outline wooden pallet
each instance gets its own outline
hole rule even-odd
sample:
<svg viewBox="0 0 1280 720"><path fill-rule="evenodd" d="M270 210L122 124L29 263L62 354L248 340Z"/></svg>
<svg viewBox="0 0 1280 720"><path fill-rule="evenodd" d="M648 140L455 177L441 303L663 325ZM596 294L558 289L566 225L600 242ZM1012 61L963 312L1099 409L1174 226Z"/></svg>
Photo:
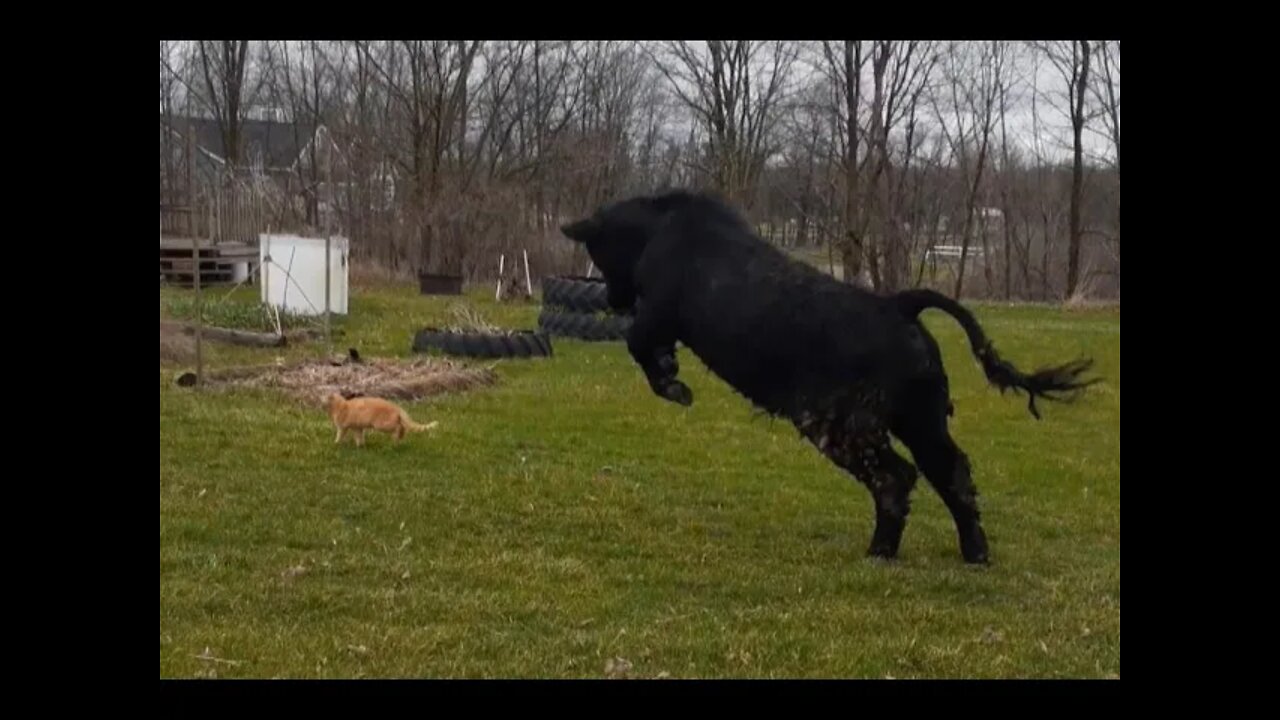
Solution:
<svg viewBox="0 0 1280 720"><path fill-rule="evenodd" d="M234 265L248 263L251 276L259 261L258 251L256 247L238 244L226 244L200 247L198 268L201 286L223 285L232 283ZM163 279L170 284L187 287L193 286L197 264L192 255L193 242L188 239L167 239L162 241L160 248L160 272Z"/></svg>

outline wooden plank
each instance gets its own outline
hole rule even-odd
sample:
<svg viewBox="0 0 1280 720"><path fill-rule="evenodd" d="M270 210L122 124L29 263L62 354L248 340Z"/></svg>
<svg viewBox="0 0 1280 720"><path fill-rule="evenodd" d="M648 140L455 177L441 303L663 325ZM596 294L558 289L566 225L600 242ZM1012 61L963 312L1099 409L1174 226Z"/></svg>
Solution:
<svg viewBox="0 0 1280 720"><path fill-rule="evenodd" d="M230 244L206 245L202 244L200 251L202 257L217 256L243 258L256 258L259 254L259 249L255 246L250 246L242 243ZM160 253L164 255L179 253L189 257L193 246L193 241L188 238L170 238L161 240Z"/></svg>
<svg viewBox="0 0 1280 720"><path fill-rule="evenodd" d="M181 252L189 255L192 251L195 245L195 239L190 237L172 237L161 240L159 249L163 252ZM202 241L200 251L203 254L210 254L219 252L219 247L215 245L210 245Z"/></svg>
<svg viewBox="0 0 1280 720"><path fill-rule="evenodd" d="M239 345L261 347L281 347L287 344L286 336L269 333L264 333L241 330L236 330L196 324L170 321L160 321L161 330L177 333L202 335L210 340Z"/></svg>
<svg viewBox="0 0 1280 720"><path fill-rule="evenodd" d="M215 254L220 257L235 259L242 261L249 259L258 259L259 254L258 248L252 247L247 248L214 248Z"/></svg>
<svg viewBox="0 0 1280 720"><path fill-rule="evenodd" d="M232 268L228 267L201 267L200 271L201 277L220 276L230 276L232 273ZM189 276L193 274L192 267L188 265L184 267L173 267L161 265L160 270L161 273L173 275L177 274Z"/></svg>
<svg viewBox="0 0 1280 720"><path fill-rule="evenodd" d="M232 285L233 283L230 275L226 275L218 277L213 277L202 275L201 280L202 286L207 287ZM194 287L194 280L190 275L182 276L175 276L165 275L165 282L176 287L189 288Z"/></svg>

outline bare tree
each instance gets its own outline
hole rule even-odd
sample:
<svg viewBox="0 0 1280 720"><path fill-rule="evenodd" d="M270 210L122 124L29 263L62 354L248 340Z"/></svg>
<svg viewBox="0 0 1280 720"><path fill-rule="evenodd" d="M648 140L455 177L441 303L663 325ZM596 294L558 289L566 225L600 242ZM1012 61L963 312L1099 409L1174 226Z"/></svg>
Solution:
<svg viewBox="0 0 1280 720"><path fill-rule="evenodd" d="M597 41L579 46L574 52L581 89L577 120L568 131L562 153L568 165L581 169L558 182L557 209L563 196L582 198L589 207L618 195L629 185L633 159L630 134L650 136L640 142L654 143L653 128L636 128L640 109L637 104L643 99L653 99L655 87L644 63L645 59L632 44L612 41ZM575 206L575 211L587 209Z"/></svg>
<svg viewBox="0 0 1280 720"><path fill-rule="evenodd" d="M1086 91L1089 85L1089 77L1092 43L1086 39L1035 44L1055 68L1065 82L1068 105L1067 113L1071 124L1073 161L1069 216L1068 259L1066 294L1069 297L1075 294L1079 281L1081 246L1083 227L1081 214L1083 198L1084 166L1083 134L1086 118Z"/></svg>
<svg viewBox="0 0 1280 720"><path fill-rule="evenodd" d="M534 200L535 227L542 232L548 225L547 203L548 173L553 171L548 161L552 148L559 150L559 136L573 116L581 87L573 84L572 43L545 43L534 40L532 55L533 88L531 121ZM522 121L526 114L521 113Z"/></svg>
<svg viewBox="0 0 1280 720"><path fill-rule="evenodd" d="M461 111L472 66L481 45L478 41L401 41L385 44L378 53L370 43L360 43L359 48L395 103L399 115L407 121L408 158L402 153L393 154L398 165L409 174L414 190L412 203L416 211L420 270L428 271L445 260L439 256L435 243L438 227L451 209L438 203L442 186L442 171L449 155L450 144L458 132L458 115Z"/></svg>
<svg viewBox="0 0 1280 720"><path fill-rule="evenodd" d="M865 254L863 228L863 203L858 189L863 167L859 160L860 138L858 117L862 92L862 71L865 61L862 41L845 40L838 49L833 43L823 41L822 47L823 55L826 61L825 69L837 95L833 108L840 130L838 135L843 163L844 197L842 222L844 226L839 245L844 281L853 283L861 273ZM871 153L863 153L864 161L871 159Z"/></svg>
<svg viewBox="0 0 1280 720"><path fill-rule="evenodd" d="M197 45L203 82L205 108L212 114L221 134L228 164L233 167L241 165L243 151L241 133L245 107L252 103L267 76L266 72L259 72L255 81L251 81L248 73L250 41L199 41Z"/></svg>
<svg viewBox="0 0 1280 720"><path fill-rule="evenodd" d="M852 282L866 265L873 288L898 288L905 285L910 245L903 235L908 170L919 145L917 114L919 103L936 61L932 43L885 41L845 41L839 45L824 41L821 46L821 67L834 92L833 119L836 124L843 183L843 229L840 246L845 280ZM906 122L901 154L895 152L894 131ZM869 102L865 91L868 78L870 82Z"/></svg>
<svg viewBox="0 0 1280 720"><path fill-rule="evenodd" d="M482 129L474 146L471 162L473 173L480 163L484 163L486 180L493 181L498 177L501 165L506 160L517 118L511 107L514 103L509 102L517 81L520 77L525 63L529 43L525 40L512 43L488 43L482 49L482 57L486 71L484 83L475 95L474 107L481 116Z"/></svg>
<svg viewBox="0 0 1280 720"><path fill-rule="evenodd" d="M160 105L161 113L165 115L171 115L173 108L178 80L177 74L172 69L175 52L175 43L162 40L160 44Z"/></svg>
<svg viewBox="0 0 1280 720"><path fill-rule="evenodd" d="M922 284L930 249L937 246L941 235L944 212L952 203L950 198L957 193L955 186L964 184L964 178L955 173L946 158L950 148L950 141L940 129L931 133L921 144L930 146L924 158L919 176L916 201L920 218L918 232L924 235L925 252L921 253L919 267L915 281L917 285ZM936 266L930 264L931 281L936 281Z"/></svg>
<svg viewBox="0 0 1280 720"><path fill-rule="evenodd" d="M279 51L282 62L277 65L274 82L276 92L288 106L295 146L306 149L305 162L297 162L294 168L305 203L305 222L312 227L319 225L319 191L323 170L320 157L322 148L317 133L323 121L323 115L330 102L329 94L335 91L336 78L333 67L323 52L319 41L297 43L298 49L291 51L291 42L279 42Z"/></svg>
<svg viewBox="0 0 1280 720"><path fill-rule="evenodd" d="M196 113L212 114L203 89L202 64L199 58L198 43L191 41L161 41L161 74L162 96L168 95L171 99L173 115L190 115Z"/></svg>
<svg viewBox="0 0 1280 720"><path fill-rule="evenodd" d="M1010 96L1010 85L1008 78L1002 77L997 80L997 91L999 96L1000 138L1001 145L1000 180L999 184L1004 242L1003 289L1005 300L1012 299L1012 249L1017 225L1014 219L1011 196L1015 175L1008 140L1007 123L1008 107Z"/></svg>
<svg viewBox="0 0 1280 720"><path fill-rule="evenodd" d="M795 245L802 247L808 245L813 235L825 236L821 229L822 219L831 214L822 188L826 165L833 152L828 141L831 117L826 96L828 89L819 83L812 83L802 90L786 123L786 142L782 153L787 167L792 170L794 179L783 188L788 201L788 210L783 213L784 224L791 216L796 218Z"/></svg>
<svg viewBox="0 0 1280 720"><path fill-rule="evenodd" d="M988 158L989 143L994 126L995 115L994 110L998 94L997 76L999 43L978 43L971 45L951 42L946 55L943 78L949 91L948 106L944 109L935 94L933 101L935 114L967 184L961 240L961 251L953 293L958 299L962 294L966 265L974 228L974 222ZM951 117L947 118L947 110L951 111Z"/></svg>
<svg viewBox="0 0 1280 720"><path fill-rule="evenodd" d="M1041 298L1048 301L1052 296L1052 277L1050 273L1050 259L1061 222L1062 209L1056 179L1055 167L1046 156L1046 131L1041 120L1040 109L1041 101L1047 96L1039 89L1039 63L1044 54L1038 52L1035 56L1035 66L1032 72L1033 82L1031 93L1032 122L1031 141L1036 162L1034 174L1036 181L1034 189L1035 201L1035 220L1039 225L1039 233L1041 240L1041 264L1039 270L1041 285ZM1028 238L1032 233L1028 227Z"/></svg>
<svg viewBox="0 0 1280 720"><path fill-rule="evenodd" d="M884 177L884 199L880 204L880 242L873 246L873 278L878 275L877 287L891 291L902 288L906 281L910 251L909 244L903 236L904 225L908 223L905 207L907 200L906 182L918 148L917 117L919 102L939 57L934 51L933 43L909 42L879 42L873 57L873 76L876 86L875 97L883 100L873 100L872 137L879 150L879 161ZM890 140L893 130L904 121L906 125L901 153L896 163L890 148ZM887 79L884 69L892 67ZM883 258L882 270L878 258Z"/></svg>
<svg viewBox="0 0 1280 720"><path fill-rule="evenodd" d="M700 45L683 41L665 43L665 52L652 54L657 68L666 77L677 96L691 112L706 134L707 160L702 169L712 178L715 186L729 198L750 207L754 195L747 190L754 187L772 150L771 139L792 67L798 54L798 47L792 42L771 42L707 40Z"/></svg>
<svg viewBox="0 0 1280 720"><path fill-rule="evenodd" d="M173 116L179 81L178 75L174 70L175 43L167 41L160 41L160 112L162 125L160 135L160 150L161 202L163 203L173 195L176 182L175 141Z"/></svg>
<svg viewBox="0 0 1280 720"><path fill-rule="evenodd" d="M1121 172L1120 151L1120 41L1099 41L1097 49L1098 71L1095 75L1095 82L1090 85L1099 108L1103 126L1114 151L1114 165L1117 185L1119 185ZM1115 212L1115 235L1111 239L1118 260L1120 251L1120 202L1117 196Z"/></svg>
<svg viewBox="0 0 1280 720"><path fill-rule="evenodd" d="M1096 50L1098 65L1094 83L1090 86L1100 109L1103 125L1112 143L1115 155L1114 164L1118 175L1120 167L1120 41L1099 41Z"/></svg>
<svg viewBox="0 0 1280 720"><path fill-rule="evenodd" d="M1080 237L1103 236L1118 274L1119 44L1091 41L1087 71L1080 44L1043 44L1023 58L1007 43L935 43L908 41L769 42L731 41L653 43L608 41L525 41L266 42L178 42L161 44L162 195L182 176L163 118L197 113L217 120L233 163L245 163L241 124L266 79L275 106L288 108L305 155L291 179L277 177L301 225L332 217L344 226L357 257L396 272L411 269L482 275L497 270L490 258L529 245L530 260L547 272L577 266L576 250L558 240L558 221L618 196L668 186L712 186L746 210L764 238L791 248L827 244L826 265L849 281L865 276L878 289L891 290L924 280L929 249L953 233L962 250L962 270L952 281L956 294L980 289L965 274L978 242L986 252L986 292L1055 296L1065 275L1079 288L1080 260L1067 269L1069 224L1080 256ZM1065 61L1054 74L1080 66L1069 92L1036 86L1028 97L1018 63L1032 59L1049 67L1054 58ZM1066 128L1104 137L1110 151L1095 157L1068 139ZM982 232L986 204L999 204L1004 236ZM1029 145L1014 118L1029 96L1033 120ZM1056 103L1069 121L1056 128L1043 107ZM1068 148L1079 150L1073 173L1059 159ZM317 124L329 135L320 144L305 142ZM792 72L801 59L817 73Z"/></svg>

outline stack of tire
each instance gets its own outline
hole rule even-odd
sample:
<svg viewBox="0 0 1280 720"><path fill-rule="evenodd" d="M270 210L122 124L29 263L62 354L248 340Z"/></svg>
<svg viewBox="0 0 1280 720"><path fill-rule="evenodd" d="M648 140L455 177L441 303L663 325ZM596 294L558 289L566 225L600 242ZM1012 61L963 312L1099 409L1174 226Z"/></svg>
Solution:
<svg viewBox="0 0 1280 720"><path fill-rule="evenodd" d="M545 277L542 284L543 308L538 319L539 329L549 335L574 338L590 341L625 341L633 317L613 313L609 310L605 281L600 278L569 276Z"/></svg>

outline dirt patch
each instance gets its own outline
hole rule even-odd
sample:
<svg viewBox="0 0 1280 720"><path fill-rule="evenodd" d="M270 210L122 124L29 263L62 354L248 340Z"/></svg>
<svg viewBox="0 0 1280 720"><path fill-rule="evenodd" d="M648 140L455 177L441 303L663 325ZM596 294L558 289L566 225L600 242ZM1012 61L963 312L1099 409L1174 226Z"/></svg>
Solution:
<svg viewBox="0 0 1280 720"><path fill-rule="evenodd" d="M195 343L193 338L178 331L172 327L168 327L162 322L160 328L160 363L190 364L195 358Z"/></svg>
<svg viewBox="0 0 1280 720"><path fill-rule="evenodd" d="M410 401L445 393L460 392L497 383L498 375L492 368L468 366L443 358L422 357L407 361L384 359L370 359L356 363L334 364L323 360L290 365L237 368L206 372L205 387L240 387L277 389L308 403L318 402L331 393L355 394ZM178 378L179 385L194 381L194 376L188 373Z"/></svg>

